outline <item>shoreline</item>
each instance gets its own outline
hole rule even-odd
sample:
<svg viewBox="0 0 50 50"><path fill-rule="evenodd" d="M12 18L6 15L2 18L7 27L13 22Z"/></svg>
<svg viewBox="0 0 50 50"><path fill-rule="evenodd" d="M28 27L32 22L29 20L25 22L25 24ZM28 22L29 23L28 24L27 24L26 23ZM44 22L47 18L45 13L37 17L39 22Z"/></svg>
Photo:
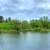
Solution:
<svg viewBox="0 0 50 50"><path fill-rule="evenodd" d="M11 33L12 32L13 33L17 31L15 30L0 30L0 33L4 32L5 33Z"/></svg>
<svg viewBox="0 0 50 50"><path fill-rule="evenodd" d="M4 32L5 33L11 33L22 32L50 32L50 29L26 29L21 31L13 30L6 30L2 29L2 31L0 28L0 33Z"/></svg>

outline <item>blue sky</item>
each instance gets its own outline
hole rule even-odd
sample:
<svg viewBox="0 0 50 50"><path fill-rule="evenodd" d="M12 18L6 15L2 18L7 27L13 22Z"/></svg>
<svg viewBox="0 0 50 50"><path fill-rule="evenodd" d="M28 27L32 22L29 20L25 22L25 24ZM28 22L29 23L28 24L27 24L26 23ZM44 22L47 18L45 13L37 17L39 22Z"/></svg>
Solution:
<svg viewBox="0 0 50 50"><path fill-rule="evenodd" d="M19 19L23 20L24 19L29 20L34 18L38 18L42 16L48 16L49 18L50 14L50 0L0 0L0 15L4 16L6 18L11 17L13 19Z"/></svg>

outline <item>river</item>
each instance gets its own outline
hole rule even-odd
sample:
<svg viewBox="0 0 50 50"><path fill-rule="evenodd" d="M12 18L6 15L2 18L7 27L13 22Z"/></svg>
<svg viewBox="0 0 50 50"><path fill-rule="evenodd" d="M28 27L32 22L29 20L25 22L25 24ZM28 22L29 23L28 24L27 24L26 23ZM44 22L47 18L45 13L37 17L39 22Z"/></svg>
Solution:
<svg viewBox="0 0 50 50"><path fill-rule="evenodd" d="M28 32L22 33L22 32L18 34L12 34L8 33L4 34L5 33L0 34L0 50L50 50L50 33L38 33L32 32Z"/></svg>

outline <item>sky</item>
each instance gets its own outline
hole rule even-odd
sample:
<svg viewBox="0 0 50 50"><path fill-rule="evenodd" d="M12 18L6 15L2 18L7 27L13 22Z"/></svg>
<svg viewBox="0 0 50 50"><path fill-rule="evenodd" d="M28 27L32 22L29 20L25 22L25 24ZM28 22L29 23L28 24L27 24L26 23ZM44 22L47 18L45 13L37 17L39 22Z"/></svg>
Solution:
<svg viewBox="0 0 50 50"><path fill-rule="evenodd" d="M48 16L50 19L49 15L50 17L50 0L0 0L0 14L2 17L3 15L5 19L6 18L11 17L13 19L26 20L36 19L37 17L37 19L42 16Z"/></svg>

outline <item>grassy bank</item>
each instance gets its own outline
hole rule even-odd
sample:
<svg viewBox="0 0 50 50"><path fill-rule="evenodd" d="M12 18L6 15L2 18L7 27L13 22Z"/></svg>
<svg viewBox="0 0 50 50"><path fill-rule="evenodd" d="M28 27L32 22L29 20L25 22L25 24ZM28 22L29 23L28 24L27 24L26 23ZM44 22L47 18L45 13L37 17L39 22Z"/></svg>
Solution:
<svg viewBox="0 0 50 50"><path fill-rule="evenodd" d="M32 28L24 29L21 27L20 29L19 26L17 31L17 29L14 24L13 26L11 23L0 23L0 32L12 32L23 31L21 32L25 31L25 32L29 31L30 33L30 31L37 32L50 32L50 29L38 28ZM14 28L15 28L15 29L14 30Z"/></svg>
<svg viewBox="0 0 50 50"><path fill-rule="evenodd" d="M25 32L29 31L30 33L30 31L37 32L50 32L50 22L47 17L44 16L44 17L37 19L33 19L28 22L27 20L19 21L21 20L14 20L16 19L12 20L14 19L11 20L11 18L9 18L5 20L2 18L0 18L0 32L16 32L23 31L21 32L25 31ZM2 16L1 15L1 17L2 17Z"/></svg>
<svg viewBox="0 0 50 50"><path fill-rule="evenodd" d="M50 32L50 29L25 29L21 31L22 30L17 31L17 30L5 29L0 29L0 32L9 33L21 32Z"/></svg>
<svg viewBox="0 0 50 50"><path fill-rule="evenodd" d="M23 29L22 31L28 32L26 31L33 32L50 32L50 29L43 29L36 28L32 29Z"/></svg>
<svg viewBox="0 0 50 50"><path fill-rule="evenodd" d="M14 33L18 31L14 30L6 30L2 29L1 31L0 29L0 33L4 33L2 32L7 33Z"/></svg>

